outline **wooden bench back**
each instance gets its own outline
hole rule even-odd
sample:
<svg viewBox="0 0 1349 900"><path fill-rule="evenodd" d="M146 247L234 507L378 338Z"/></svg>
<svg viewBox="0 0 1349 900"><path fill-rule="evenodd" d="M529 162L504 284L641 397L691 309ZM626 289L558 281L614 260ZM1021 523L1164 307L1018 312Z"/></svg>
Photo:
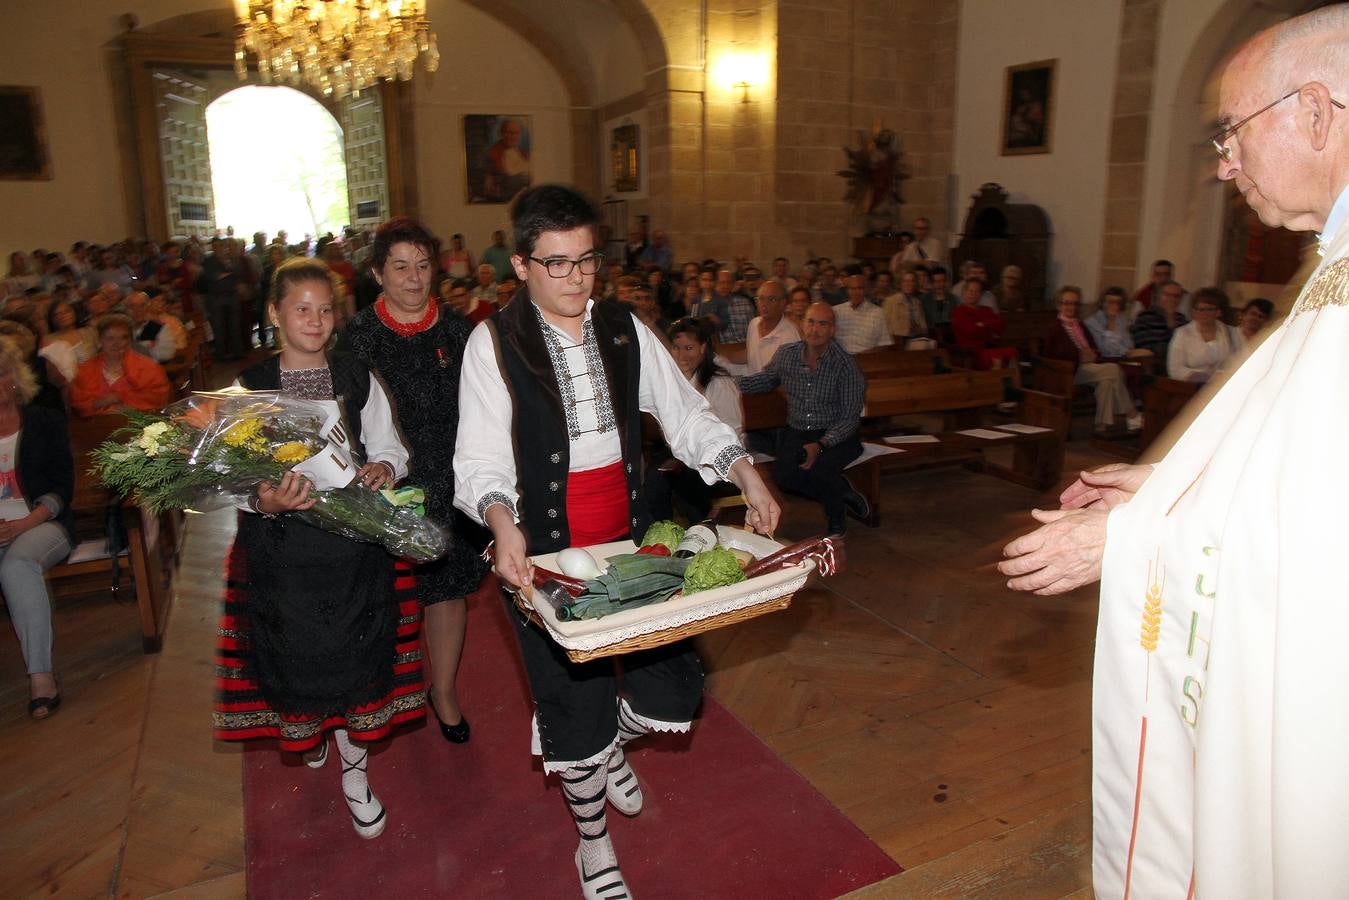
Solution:
<svg viewBox="0 0 1349 900"><path fill-rule="evenodd" d="M853 357L869 380L874 377L920 375L935 374L939 366L945 369L951 369L951 356L945 349L937 348L929 350L907 350L895 347L877 349L857 354Z"/></svg>
<svg viewBox="0 0 1349 900"><path fill-rule="evenodd" d="M868 379L864 417L873 418L899 415L973 409L997 405L1004 400L1003 380L1008 374L997 370L983 371L960 370L952 373L937 375L884 376ZM742 399L746 431L780 427L787 423L787 400L780 390L767 394L744 395Z"/></svg>
<svg viewBox="0 0 1349 900"><path fill-rule="evenodd" d="M864 416L877 417L971 409L993 406L1003 401L1006 372L995 370L983 371L962 370L946 374L875 378L868 381Z"/></svg>

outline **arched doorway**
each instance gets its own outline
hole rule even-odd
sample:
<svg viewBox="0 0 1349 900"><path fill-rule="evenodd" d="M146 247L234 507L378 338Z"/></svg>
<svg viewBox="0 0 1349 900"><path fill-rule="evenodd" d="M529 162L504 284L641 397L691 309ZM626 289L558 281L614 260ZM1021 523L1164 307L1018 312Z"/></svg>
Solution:
<svg viewBox="0 0 1349 900"><path fill-rule="evenodd" d="M336 232L353 221L349 204L343 128L325 106L296 89L280 86L245 85L223 94L205 108L216 226L230 226L240 237L259 231L271 234L284 229L292 238Z"/></svg>

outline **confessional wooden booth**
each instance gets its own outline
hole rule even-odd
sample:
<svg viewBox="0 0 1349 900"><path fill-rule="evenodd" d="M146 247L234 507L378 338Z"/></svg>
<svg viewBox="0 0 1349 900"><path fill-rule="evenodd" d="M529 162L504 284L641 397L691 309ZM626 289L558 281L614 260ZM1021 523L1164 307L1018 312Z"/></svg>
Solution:
<svg viewBox="0 0 1349 900"><path fill-rule="evenodd" d="M951 253L954 270L967 260L976 260L985 266L992 289L998 282L1001 270L1009 264L1021 267L1028 311L1048 308L1050 243L1052 238L1047 217L1040 207L1027 203L1008 203L1008 192L997 183L985 183L974 196L965 218L960 243Z"/></svg>

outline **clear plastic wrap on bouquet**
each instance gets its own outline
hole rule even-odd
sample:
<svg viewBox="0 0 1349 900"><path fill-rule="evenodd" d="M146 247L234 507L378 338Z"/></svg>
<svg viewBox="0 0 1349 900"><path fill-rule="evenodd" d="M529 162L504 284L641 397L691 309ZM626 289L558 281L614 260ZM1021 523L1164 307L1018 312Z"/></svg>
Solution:
<svg viewBox="0 0 1349 900"><path fill-rule="evenodd" d="M170 405L159 414L129 414L128 439L121 443L108 441L94 451L95 465L105 484L122 493L135 493L140 503L152 511L173 508L201 510L246 502L262 481L275 482L289 469L302 474L313 484L311 509L289 513L322 529L361 541L381 544L397 555L425 563L444 554L448 541L440 526L422 516L422 492L414 487L373 492L356 481L357 468L337 405L299 399L276 391L228 391L199 393Z"/></svg>

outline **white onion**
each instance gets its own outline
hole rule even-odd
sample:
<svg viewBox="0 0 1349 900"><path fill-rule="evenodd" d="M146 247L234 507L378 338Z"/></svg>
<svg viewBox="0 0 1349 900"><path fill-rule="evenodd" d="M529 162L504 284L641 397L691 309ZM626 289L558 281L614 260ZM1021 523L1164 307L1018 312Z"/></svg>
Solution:
<svg viewBox="0 0 1349 900"><path fill-rule="evenodd" d="M557 563L562 573L570 577L590 580L600 575L601 571L593 556L587 551L580 548L567 548L557 553Z"/></svg>

